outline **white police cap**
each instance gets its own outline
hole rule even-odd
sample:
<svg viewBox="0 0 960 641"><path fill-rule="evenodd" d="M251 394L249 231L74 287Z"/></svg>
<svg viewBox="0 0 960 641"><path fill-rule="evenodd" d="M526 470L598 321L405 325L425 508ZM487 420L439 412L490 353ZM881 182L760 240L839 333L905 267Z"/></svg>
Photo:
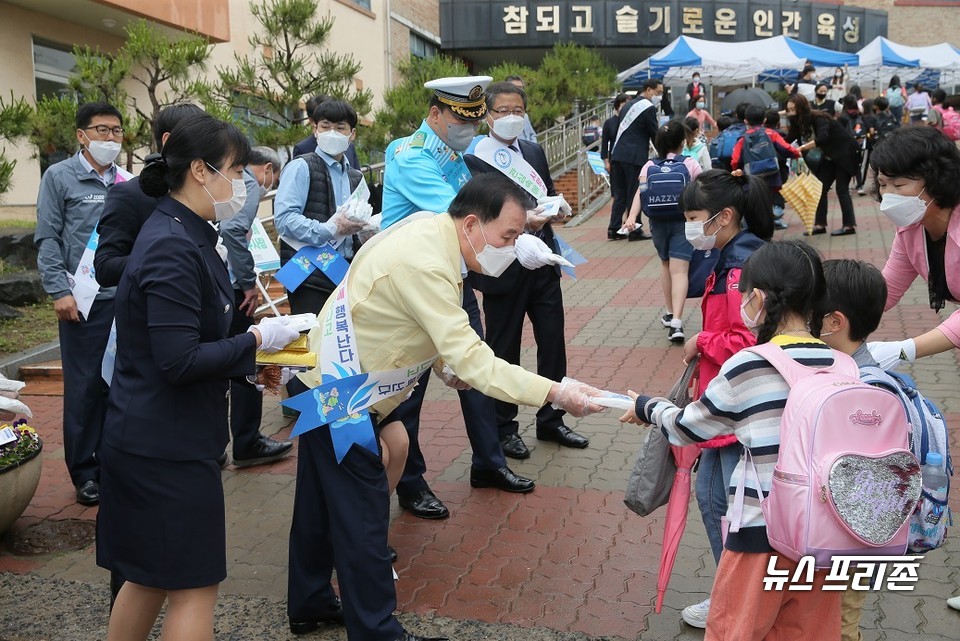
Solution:
<svg viewBox="0 0 960 641"><path fill-rule="evenodd" d="M467 76L465 77L449 77L432 80L425 83L423 87L433 90L439 101L449 107L454 114L463 120L480 120L486 115L485 90L492 80L491 76Z"/></svg>

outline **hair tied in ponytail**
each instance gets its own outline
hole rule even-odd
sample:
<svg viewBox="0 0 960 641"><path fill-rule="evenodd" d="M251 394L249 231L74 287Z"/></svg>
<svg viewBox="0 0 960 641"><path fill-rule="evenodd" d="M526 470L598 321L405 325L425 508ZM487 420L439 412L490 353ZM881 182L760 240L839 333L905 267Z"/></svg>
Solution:
<svg viewBox="0 0 960 641"><path fill-rule="evenodd" d="M166 161L164 157L163 157L161 153L152 153L145 157L144 162L144 167L148 167L152 165L157 165L166 166Z"/></svg>

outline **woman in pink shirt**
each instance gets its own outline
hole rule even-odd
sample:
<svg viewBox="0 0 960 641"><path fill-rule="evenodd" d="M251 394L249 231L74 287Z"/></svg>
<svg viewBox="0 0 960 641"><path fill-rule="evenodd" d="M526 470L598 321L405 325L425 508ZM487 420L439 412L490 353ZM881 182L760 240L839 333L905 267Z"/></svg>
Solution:
<svg viewBox="0 0 960 641"><path fill-rule="evenodd" d="M897 227L895 238L882 273L887 283L888 293L885 310L895 306L918 275L927 282L930 307L939 312L948 302L956 304L960 299L960 151L955 144L934 127L904 127L891 132L872 152L870 163L880 200L880 209ZM902 360L910 361L960 346L960 309L935 328L919 336L902 341L870 344L870 351L881 365L887 369Z"/></svg>
<svg viewBox="0 0 960 641"><path fill-rule="evenodd" d="M706 108L705 98L701 96L697 101L692 109L688 112L687 117L697 118L699 125L699 129L702 131L706 131L705 124L709 124L711 130L715 130L717 127L717 123Z"/></svg>
<svg viewBox="0 0 960 641"><path fill-rule="evenodd" d="M668 331L668 340L680 344L685 342L682 324L683 309L687 294L689 265L694 250L685 237L685 220L680 199L684 188L701 173L702 168L695 159L681 154L690 131L679 117L659 128L653 144L659 156L642 167L639 177L639 186L624 226L626 231L634 231L641 210L650 218L653 242L662 264L661 280L666 309L661 321Z"/></svg>

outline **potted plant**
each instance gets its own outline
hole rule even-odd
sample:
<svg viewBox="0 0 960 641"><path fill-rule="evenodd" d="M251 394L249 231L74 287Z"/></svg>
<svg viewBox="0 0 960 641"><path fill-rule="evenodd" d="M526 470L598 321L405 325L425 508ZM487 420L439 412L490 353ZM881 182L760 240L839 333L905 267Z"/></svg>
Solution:
<svg viewBox="0 0 960 641"><path fill-rule="evenodd" d="M39 483L42 467L42 442L35 430L26 424L23 419L11 425L7 424L0 425L0 533L5 532L19 517L30 503Z"/></svg>

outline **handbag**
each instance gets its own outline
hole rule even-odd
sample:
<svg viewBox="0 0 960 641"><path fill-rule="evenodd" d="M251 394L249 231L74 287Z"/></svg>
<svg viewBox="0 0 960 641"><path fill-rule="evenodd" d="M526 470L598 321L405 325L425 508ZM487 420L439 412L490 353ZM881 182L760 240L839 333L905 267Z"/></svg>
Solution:
<svg viewBox="0 0 960 641"><path fill-rule="evenodd" d="M658 427L652 426L639 452L634 466L627 483L624 502L630 510L641 516L647 516L668 502L677 468L670 447L669 441ZM692 359L668 396L668 400L679 407L685 407L690 401L690 386L699 357Z"/></svg>

